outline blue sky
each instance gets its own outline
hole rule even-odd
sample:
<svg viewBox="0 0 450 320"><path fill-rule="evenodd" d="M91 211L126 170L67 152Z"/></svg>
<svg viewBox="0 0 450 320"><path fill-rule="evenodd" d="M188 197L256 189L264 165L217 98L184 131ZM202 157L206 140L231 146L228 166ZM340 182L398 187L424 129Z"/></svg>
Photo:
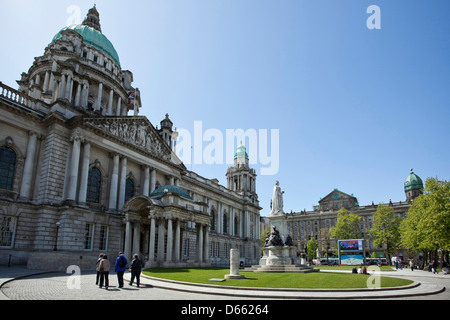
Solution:
<svg viewBox="0 0 450 320"><path fill-rule="evenodd" d="M285 194L285 211L311 210L313 205L335 188L356 196L361 205L384 202L405 200L403 185L411 167L423 180L430 176L448 180L450 175L449 121L450 47L450 2L446 0L419 1L345 0L227 0L177 0L129 1L96 0L103 32L113 43L119 55L122 68L134 72L134 85L141 90L143 105L142 113L156 126L168 112L176 127L193 131L194 121L202 121L203 129L215 128L224 133L228 129L279 129L280 171L274 176L257 176L257 188L263 216L268 215L274 182L278 179ZM35 57L40 56L55 34L65 26L70 15L66 10L71 5L80 6L82 20L94 1L38 1L0 0L0 25L2 29L2 47L0 51L0 81L14 87L22 72L27 72ZM227 165L204 165L192 165L193 170L208 178L217 178L224 186ZM377 5L381 10L381 30L369 30L365 24L370 15L365 12L370 5ZM254 166L259 174L261 164Z"/></svg>

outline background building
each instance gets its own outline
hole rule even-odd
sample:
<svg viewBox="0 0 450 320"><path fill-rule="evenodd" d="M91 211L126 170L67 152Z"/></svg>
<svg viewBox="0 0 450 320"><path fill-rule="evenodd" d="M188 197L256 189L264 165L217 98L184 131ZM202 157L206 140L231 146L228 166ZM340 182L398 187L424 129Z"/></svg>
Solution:
<svg viewBox="0 0 450 320"><path fill-rule="evenodd" d="M384 252L384 247L375 247L368 231L373 227L373 216L377 210L378 204L373 203L369 205L360 206L356 197L353 194L349 195L337 189L335 189L319 201L318 205L314 207L312 211L291 212L288 216L288 228L291 236L298 249L298 254L306 254L305 249L308 241L312 239L316 240L321 254L331 256L336 252L336 241L331 239L322 230L329 230L336 226L338 212L343 207L350 212L357 214L360 218L360 226L366 245L365 251L366 257L370 257L374 253L378 256ZM390 200L386 203L393 208L396 215L404 218L413 200L422 193L424 186L421 178L414 173L411 168L411 172L406 180L404 187L406 197L406 201L393 202ZM396 253L400 257L407 258L407 252L401 250Z"/></svg>
<svg viewBox="0 0 450 320"><path fill-rule="evenodd" d="M120 249L130 258L132 253L139 253L148 266L186 266L228 265L230 248L238 248L248 264L255 264L259 258L259 231L260 209L256 189L256 174L248 166L248 157L243 146L239 147L234 166L228 170L228 187L220 186L216 179L208 179L188 170L173 152L176 132L168 115L162 120L158 129L146 118L138 115L142 107L140 90L132 86L133 73L122 69L118 54L101 29L99 12L93 7L82 24L66 27L57 33L42 56L36 58L28 72L21 75L18 91L0 82L0 226L0 260L3 265L11 258L15 264L20 263L39 269L64 269L69 265L78 265L83 268L93 268L99 253L104 252L114 258Z"/></svg>

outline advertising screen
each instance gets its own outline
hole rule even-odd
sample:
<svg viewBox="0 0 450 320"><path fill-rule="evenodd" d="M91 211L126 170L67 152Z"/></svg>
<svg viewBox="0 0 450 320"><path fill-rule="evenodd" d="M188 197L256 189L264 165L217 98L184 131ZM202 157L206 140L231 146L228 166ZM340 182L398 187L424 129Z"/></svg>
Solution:
<svg viewBox="0 0 450 320"><path fill-rule="evenodd" d="M339 243L339 250L342 252L363 252L363 240L341 240Z"/></svg>

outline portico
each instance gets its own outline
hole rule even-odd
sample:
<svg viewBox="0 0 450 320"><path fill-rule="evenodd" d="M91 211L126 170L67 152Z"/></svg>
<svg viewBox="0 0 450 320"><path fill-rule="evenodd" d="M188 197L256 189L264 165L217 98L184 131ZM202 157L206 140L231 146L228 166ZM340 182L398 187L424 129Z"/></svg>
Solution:
<svg viewBox="0 0 450 320"><path fill-rule="evenodd" d="M165 192L163 196L150 198L145 196L138 196L128 201L124 206L125 224L125 233L123 246L126 257L131 258L133 254L138 253L145 262L145 267L202 267L209 266L209 237L210 217L201 210L202 205L195 204L199 207L194 208L194 202L182 198L174 192ZM181 204L187 201L192 203L189 209Z"/></svg>

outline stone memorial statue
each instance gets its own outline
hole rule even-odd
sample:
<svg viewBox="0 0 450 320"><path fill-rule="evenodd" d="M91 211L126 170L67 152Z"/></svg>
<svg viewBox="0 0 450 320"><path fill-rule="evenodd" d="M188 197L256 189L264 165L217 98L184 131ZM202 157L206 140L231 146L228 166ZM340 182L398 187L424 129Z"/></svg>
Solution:
<svg viewBox="0 0 450 320"><path fill-rule="evenodd" d="M279 185L279 181L277 181L275 185L272 200L272 208L269 217L284 215L283 206L283 197L284 191L281 191L281 189Z"/></svg>
<svg viewBox="0 0 450 320"><path fill-rule="evenodd" d="M280 234L276 227L273 227L273 230L268 239L268 241L266 238L266 242L265 247L280 247L284 246L283 240L281 239Z"/></svg>

